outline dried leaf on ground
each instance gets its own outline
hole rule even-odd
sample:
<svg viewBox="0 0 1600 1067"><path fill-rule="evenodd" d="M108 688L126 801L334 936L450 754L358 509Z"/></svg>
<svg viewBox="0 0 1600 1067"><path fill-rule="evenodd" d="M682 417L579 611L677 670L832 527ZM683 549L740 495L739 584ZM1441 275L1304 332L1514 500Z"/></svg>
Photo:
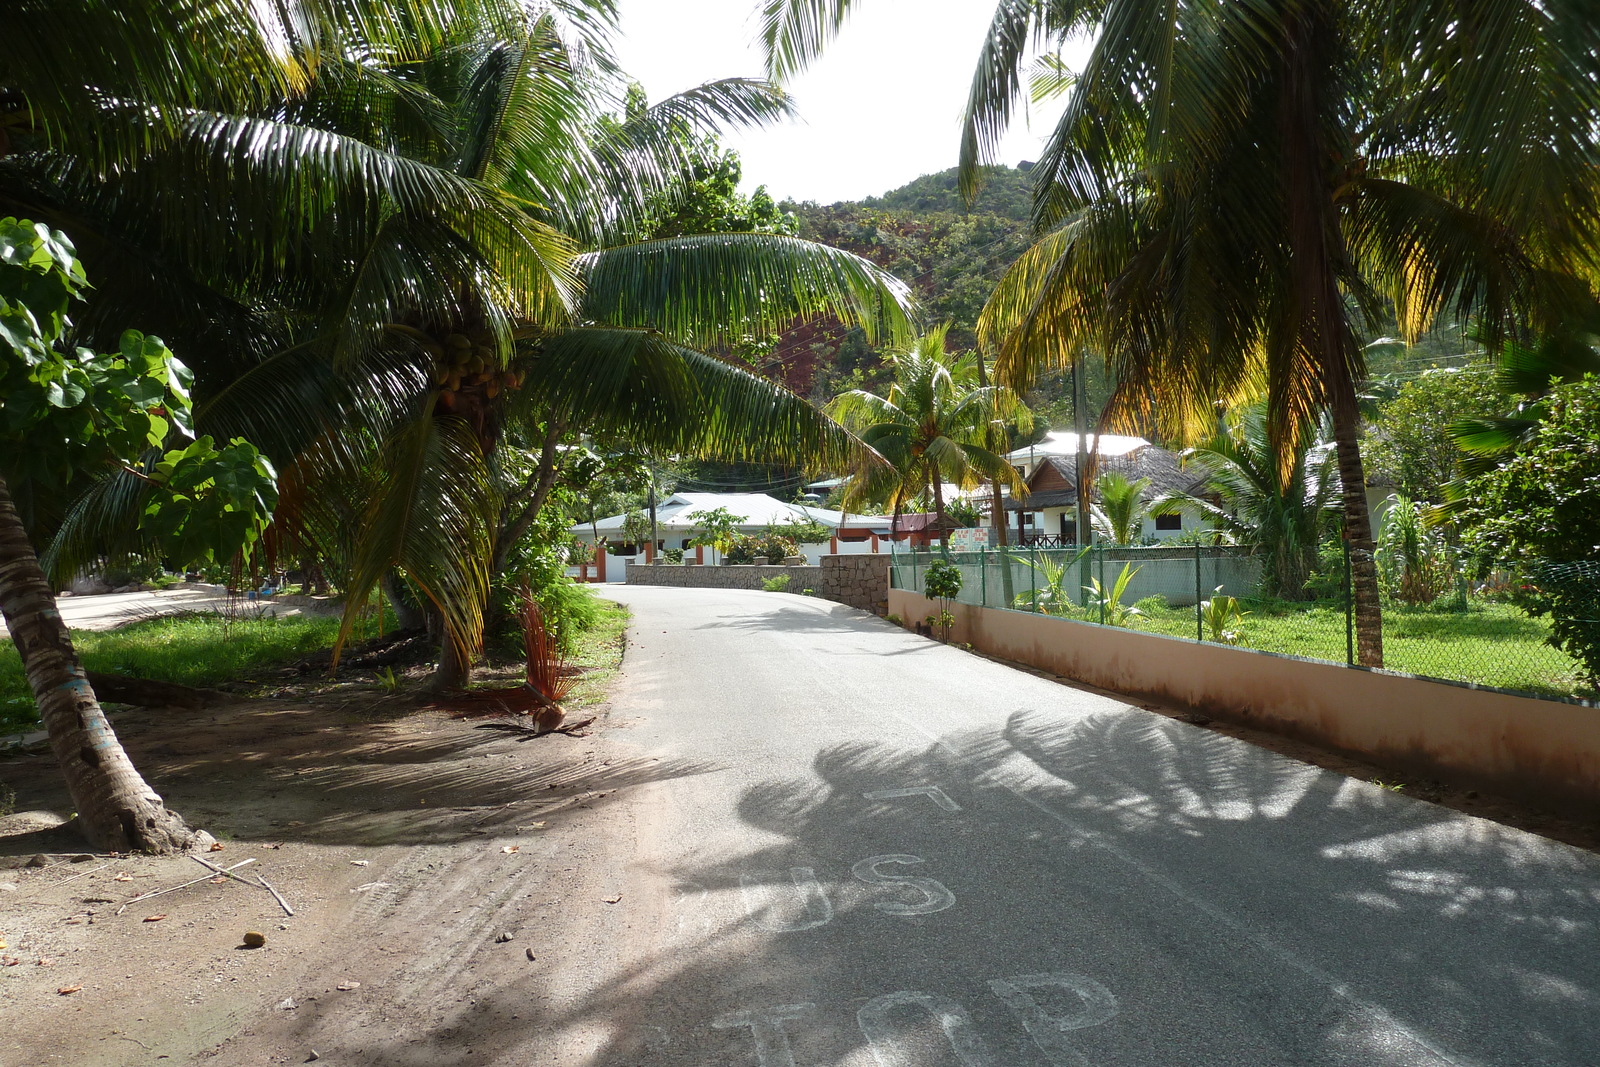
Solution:
<svg viewBox="0 0 1600 1067"><path fill-rule="evenodd" d="M134 880L133 876L127 872L119 872L114 875L114 881L125 882Z"/></svg>
<svg viewBox="0 0 1600 1067"><path fill-rule="evenodd" d="M605 903L610 904L616 904L622 899L622 895L619 893L618 895L612 898L603 898Z"/></svg>
<svg viewBox="0 0 1600 1067"><path fill-rule="evenodd" d="M142 921L148 923L162 921L168 917L167 913L163 913L145 917Z"/></svg>
<svg viewBox="0 0 1600 1067"><path fill-rule="evenodd" d="M224 850L225 846L221 841L214 841L209 847L208 852L219 852Z"/></svg>
<svg viewBox="0 0 1600 1067"><path fill-rule="evenodd" d="M342 981L335 987L341 991L349 991L360 988L361 983L354 981Z"/></svg>
<svg viewBox="0 0 1600 1067"><path fill-rule="evenodd" d="M359 867L365 867L369 866L370 861L364 860L351 860L349 864Z"/></svg>
<svg viewBox="0 0 1600 1067"><path fill-rule="evenodd" d="M507 854L512 854L520 852L520 845L508 845L501 848L501 852Z"/></svg>
<svg viewBox="0 0 1600 1067"><path fill-rule="evenodd" d="M20 958L11 956L0 957L0 966L11 967L18 966L22 962Z"/></svg>
<svg viewBox="0 0 1600 1067"><path fill-rule="evenodd" d="M57 989L57 993L64 996L74 994L82 990L83 986L81 984L77 985L64 986Z"/></svg>

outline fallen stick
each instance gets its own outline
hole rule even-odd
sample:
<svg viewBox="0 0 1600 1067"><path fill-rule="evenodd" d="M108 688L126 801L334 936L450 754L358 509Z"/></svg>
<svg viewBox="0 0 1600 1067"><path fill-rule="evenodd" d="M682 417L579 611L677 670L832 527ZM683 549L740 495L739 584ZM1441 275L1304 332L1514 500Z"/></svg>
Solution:
<svg viewBox="0 0 1600 1067"><path fill-rule="evenodd" d="M256 874L255 877L262 887L268 890L284 910L287 916L293 917L295 914L294 910L278 891L259 874Z"/></svg>
<svg viewBox="0 0 1600 1067"><path fill-rule="evenodd" d="M72 876L52 884L52 888L58 886L63 885L69 882L107 868L113 865L112 863L107 863L101 866Z"/></svg>
<svg viewBox="0 0 1600 1067"><path fill-rule="evenodd" d="M190 858L219 874L237 881L253 888L259 888L256 884L240 876L231 873L229 869L225 869L197 855L190 854Z"/></svg>
<svg viewBox="0 0 1600 1067"><path fill-rule="evenodd" d="M132 898L122 904L118 911L119 916L130 904L193 886L210 880L215 875L209 874L182 884L153 891ZM255 858L249 858L234 865L227 870L231 871L256 862Z"/></svg>

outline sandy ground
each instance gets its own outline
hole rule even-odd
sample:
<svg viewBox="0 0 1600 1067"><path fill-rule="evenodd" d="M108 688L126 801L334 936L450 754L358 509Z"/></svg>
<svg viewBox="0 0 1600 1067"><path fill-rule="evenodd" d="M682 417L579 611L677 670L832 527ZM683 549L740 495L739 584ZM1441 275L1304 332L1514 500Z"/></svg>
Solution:
<svg viewBox="0 0 1600 1067"><path fill-rule="evenodd" d="M224 865L255 859L239 873L264 875L295 909L290 918L264 889L224 879L121 907L131 897L207 874L193 859L96 856L73 863L59 834L17 834L44 821L24 811L0 822L0 866L0 892L0 1016L0 1065L59 1064L114 1067L162 1063L299 1063L344 1048L383 1049L402 1016L409 1031L432 1029L469 1014L476 987L538 986L540 960L603 914L614 891L589 842L607 835L605 806L613 791L672 771L629 753L624 722L586 738L552 735L526 742L373 694L319 704L257 701L190 718L175 732L172 712L135 712L118 718L118 729L135 761L175 808L222 839L223 849L206 857ZM19 808L62 812L68 803L46 756L0 761L0 779L17 792ZM457 1026L456 1059L426 1062L473 1062L473 1035ZM265 933L265 948L243 948L245 931ZM411 1062L400 1049L376 1062ZM47 866L22 866L42 851Z"/></svg>

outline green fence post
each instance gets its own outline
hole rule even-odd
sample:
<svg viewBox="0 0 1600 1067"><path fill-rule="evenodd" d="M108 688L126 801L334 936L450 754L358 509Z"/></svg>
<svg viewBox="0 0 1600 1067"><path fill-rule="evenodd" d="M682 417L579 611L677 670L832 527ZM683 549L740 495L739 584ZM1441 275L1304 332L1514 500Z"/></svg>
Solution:
<svg viewBox="0 0 1600 1067"><path fill-rule="evenodd" d="M1343 540L1345 572L1345 601L1347 658L1347 666L1356 666L1353 612L1353 592L1350 545L1347 535Z"/></svg>
<svg viewBox="0 0 1600 1067"><path fill-rule="evenodd" d="M987 608L987 546L980 546L979 552L980 558L980 606Z"/></svg>
<svg viewBox="0 0 1600 1067"><path fill-rule="evenodd" d="M1095 550L1098 556L1100 616L1100 624L1105 625L1107 618L1107 592L1105 566L1105 550L1103 546Z"/></svg>
<svg viewBox="0 0 1600 1067"><path fill-rule="evenodd" d="M1030 558L1033 564L1030 568L1030 611L1038 612L1036 583L1038 550L1035 544L1030 549Z"/></svg>
<svg viewBox="0 0 1600 1067"><path fill-rule="evenodd" d="M1204 642L1204 628L1201 602L1203 585L1201 571L1202 562L1201 547L1197 544L1194 549L1195 559L1196 618L1197 632L1197 641Z"/></svg>
<svg viewBox="0 0 1600 1067"><path fill-rule="evenodd" d="M918 561L917 552L914 545L909 548L912 563L913 575L913 588L918 594L922 594L922 590L918 568Z"/></svg>

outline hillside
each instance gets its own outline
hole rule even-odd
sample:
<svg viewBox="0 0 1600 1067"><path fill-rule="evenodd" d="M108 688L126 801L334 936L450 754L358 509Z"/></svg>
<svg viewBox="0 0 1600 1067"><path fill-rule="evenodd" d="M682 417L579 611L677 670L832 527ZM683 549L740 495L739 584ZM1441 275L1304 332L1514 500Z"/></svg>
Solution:
<svg viewBox="0 0 1600 1067"><path fill-rule="evenodd" d="M915 289L929 323L949 323L951 348L969 351L975 344L976 323L995 282L1029 243L1030 180L1026 166L990 168L972 211L967 211L958 189L955 168L921 177L897 189L859 201L820 205L809 202L782 205L799 219L800 235L860 254L909 283ZM880 386L885 381L882 354L867 344L860 332L814 324L788 334L763 369L797 391L821 401L849 388ZM1029 401L1045 420L1057 428L1070 425L1070 386L1058 377L1044 381ZM1096 410L1106 394L1098 369L1090 375L1090 394Z"/></svg>

